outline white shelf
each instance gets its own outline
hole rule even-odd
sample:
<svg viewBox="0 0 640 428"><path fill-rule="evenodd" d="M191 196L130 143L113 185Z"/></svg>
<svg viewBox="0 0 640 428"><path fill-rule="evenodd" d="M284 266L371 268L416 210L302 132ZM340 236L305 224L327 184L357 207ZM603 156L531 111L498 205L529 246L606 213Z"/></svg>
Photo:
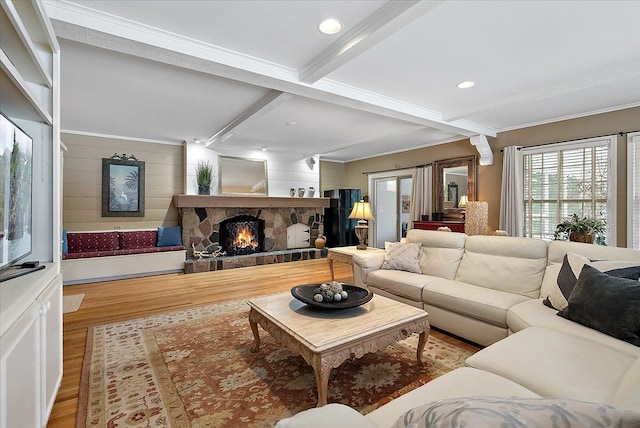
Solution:
<svg viewBox="0 0 640 428"><path fill-rule="evenodd" d="M3 12L0 21L2 40L2 47L6 54L11 60L24 78L29 81L47 86L48 88L52 88L53 82L51 72L51 64L46 65L43 58L48 58L52 55L47 50L46 46L41 43L37 46L18 13L16 6L22 9L30 8L30 10L26 10L25 14L33 16L32 22L36 18L34 9L31 7L31 3L22 1L14 4L11 0L2 0L2 6Z"/></svg>
<svg viewBox="0 0 640 428"><path fill-rule="evenodd" d="M40 98L34 93L29 84L22 76L6 55L3 49L0 49L0 68L3 72L2 81L4 93L6 83L7 84L9 80L12 84L31 105L35 111L39 116L39 120L44 121L49 125L53 125L53 119L51 113L44 108L39 100ZM33 117L27 116L29 117L18 116L27 119L33 119ZM12 92L11 88L7 88L8 92ZM23 108L18 110L23 112ZM16 100L18 104L21 101ZM2 104L5 104L4 99Z"/></svg>

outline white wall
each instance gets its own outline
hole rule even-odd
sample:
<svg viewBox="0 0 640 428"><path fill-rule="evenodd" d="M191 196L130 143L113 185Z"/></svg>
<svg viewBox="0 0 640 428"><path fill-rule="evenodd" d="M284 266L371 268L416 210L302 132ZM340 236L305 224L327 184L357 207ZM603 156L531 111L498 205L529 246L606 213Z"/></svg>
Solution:
<svg viewBox="0 0 640 428"><path fill-rule="evenodd" d="M256 159L267 159L268 196L277 197L290 197L289 188L305 188L314 187L315 191L314 197L320 197L320 166L318 157L314 157L313 169L309 167L308 163L297 154L256 150L236 150L226 147L222 150L218 151L207 148L202 144L197 144L190 142L185 142L186 148L185 162L186 166L186 194L197 194L197 184L195 174L195 169L199 161L209 160L214 167L212 189L211 195L220 195L218 179L218 155L225 155ZM309 196L307 191L305 197Z"/></svg>

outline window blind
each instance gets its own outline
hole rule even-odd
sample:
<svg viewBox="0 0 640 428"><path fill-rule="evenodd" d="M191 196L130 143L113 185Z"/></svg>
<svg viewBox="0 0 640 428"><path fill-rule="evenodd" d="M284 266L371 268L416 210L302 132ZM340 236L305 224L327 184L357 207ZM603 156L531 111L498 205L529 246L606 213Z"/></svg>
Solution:
<svg viewBox="0 0 640 428"><path fill-rule="evenodd" d="M627 227L628 234L627 243L627 247L640 250L640 132L637 133L628 134L628 148L627 152L628 164L628 178L627 182L628 194L627 208L628 206Z"/></svg>
<svg viewBox="0 0 640 428"><path fill-rule="evenodd" d="M549 240L553 239L556 225L574 214L604 220L607 225L607 233L606 242L610 245L615 245L615 178L615 169L614 165L616 136L547 145L523 150L523 180L525 236Z"/></svg>

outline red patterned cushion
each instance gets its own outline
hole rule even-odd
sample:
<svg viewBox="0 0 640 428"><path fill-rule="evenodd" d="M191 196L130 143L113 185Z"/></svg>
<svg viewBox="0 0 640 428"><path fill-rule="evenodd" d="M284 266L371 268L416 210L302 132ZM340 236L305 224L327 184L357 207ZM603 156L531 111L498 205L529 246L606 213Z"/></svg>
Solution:
<svg viewBox="0 0 640 428"><path fill-rule="evenodd" d="M120 232L120 249L134 249L149 248L156 247L157 243L157 230L152 230L148 231L124 231Z"/></svg>
<svg viewBox="0 0 640 428"><path fill-rule="evenodd" d="M88 232L76 233L68 232L67 236L69 253L77 253L103 251L118 250L118 232L98 232L94 233Z"/></svg>

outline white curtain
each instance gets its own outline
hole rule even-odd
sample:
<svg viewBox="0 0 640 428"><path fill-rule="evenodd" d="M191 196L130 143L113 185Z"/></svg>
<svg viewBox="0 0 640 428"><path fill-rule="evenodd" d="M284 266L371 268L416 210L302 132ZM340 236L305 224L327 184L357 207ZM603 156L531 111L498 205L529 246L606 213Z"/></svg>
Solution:
<svg viewBox="0 0 640 428"><path fill-rule="evenodd" d="M500 209L500 213L499 228L507 232L508 236L522 237L524 233L523 222L524 218L523 197L523 193L522 158L516 145L504 148L503 156L503 166Z"/></svg>
<svg viewBox="0 0 640 428"><path fill-rule="evenodd" d="M432 207L432 169L431 165L422 167L417 167L414 172L414 174L410 209L411 211L411 218L412 222L421 220L421 215L431 215Z"/></svg>

